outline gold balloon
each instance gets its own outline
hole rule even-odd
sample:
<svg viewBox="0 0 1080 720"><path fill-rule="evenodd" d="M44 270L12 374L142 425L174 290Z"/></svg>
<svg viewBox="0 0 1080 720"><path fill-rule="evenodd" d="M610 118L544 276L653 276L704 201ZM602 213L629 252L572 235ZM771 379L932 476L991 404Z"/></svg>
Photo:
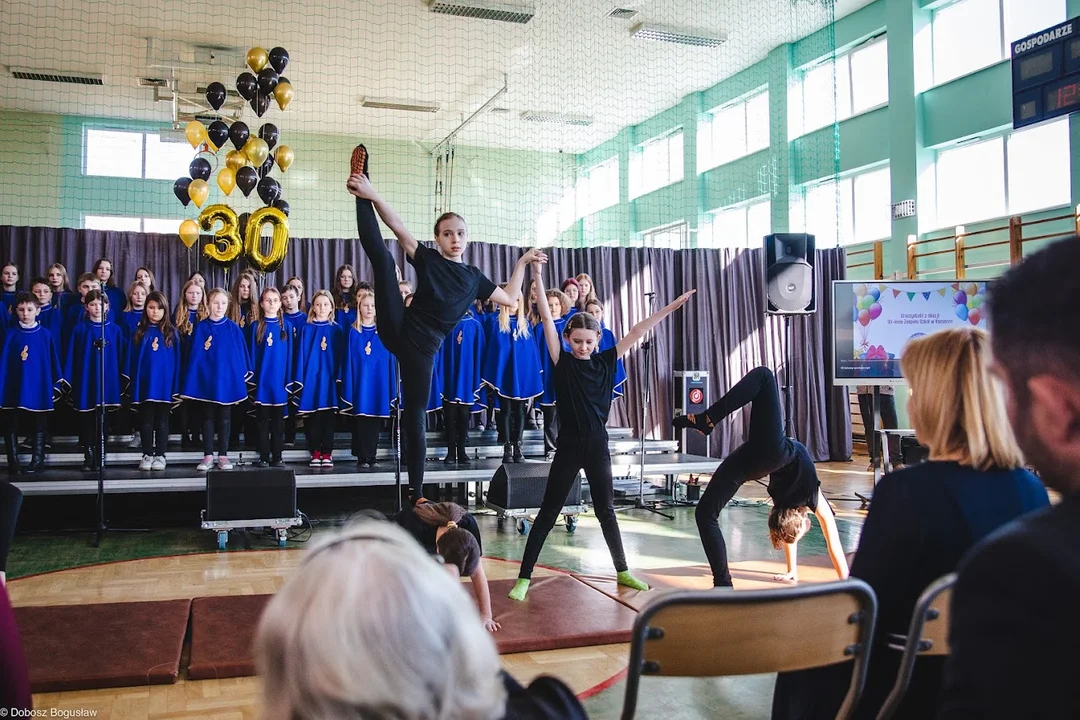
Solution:
<svg viewBox="0 0 1080 720"><path fill-rule="evenodd" d="M226 166L235 173L248 164L247 158L242 152L235 150L229 150L226 156Z"/></svg>
<svg viewBox="0 0 1080 720"><path fill-rule="evenodd" d="M279 82L273 91L274 96L279 106L280 110L284 111L294 98L294 90L289 82Z"/></svg>
<svg viewBox="0 0 1080 720"><path fill-rule="evenodd" d="M276 152L276 161L282 172L287 171L294 161L294 152L288 145L281 145Z"/></svg>
<svg viewBox="0 0 1080 720"><path fill-rule="evenodd" d="M199 228L197 223L193 220L187 219L180 224L179 231L179 236L186 248L190 249L199 238Z"/></svg>
<svg viewBox="0 0 1080 720"><path fill-rule="evenodd" d="M227 266L236 260L241 254L243 250L243 243L240 237L238 227L238 219L234 210L223 204L214 204L203 210L199 216L199 223L204 230L211 231L217 221L221 221L222 227L214 233L216 238L214 242L206 243L202 249L202 254L210 261L220 266Z"/></svg>
<svg viewBox="0 0 1080 720"><path fill-rule="evenodd" d="M228 197L236 186L234 171L228 167L223 167L218 171L217 182L218 186Z"/></svg>
<svg viewBox="0 0 1080 720"><path fill-rule="evenodd" d="M258 47L253 47L247 52L246 61L248 66L256 73L260 71L267 65L269 60L268 53L264 48Z"/></svg>
<svg viewBox="0 0 1080 720"><path fill-rule="evenodd" d="M201 144L208 141L207 131L205 126L199 120L193 120L186 125L185 132L185 137L194 149Z"/></svg>
<svg viewBox="0 0 1080 720"><path fill-rule="evenodd" d="M205 180L199 179L191 180L188 190L189 197L197 206L201 208L203 203L207 199L209 191L209 187Z"/></svg>
<svg viewBox="0 0 1080 720"><path fill-rule="evenodd" d="M251 162L255 168L260 168L265 161L269 153L269 147L266 141L259 138L251 138L245 144L243 148L243 153Z"/></svg>
<svg viewBox="0 0 1080 720"><path fill-rule="evenodd" d="M289 234L288 219L280 209L272 207L263 207L251 214L247 224L245 240L245 255L250 265L262 272L273 272L280 268L287 252L289 243ZM264 255L261 249L261 228L267 224L272 225L272 238L270 250Z"/></svg>

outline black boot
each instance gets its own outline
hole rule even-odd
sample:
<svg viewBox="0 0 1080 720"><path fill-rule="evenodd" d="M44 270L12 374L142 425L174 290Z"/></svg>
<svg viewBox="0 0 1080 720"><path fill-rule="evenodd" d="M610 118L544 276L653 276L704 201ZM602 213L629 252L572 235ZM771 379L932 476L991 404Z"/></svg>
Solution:
<svg viewBox="0 0 1080 720"><path fill-rule="evenodd" d="M7 459L7 468L9 476L19 474L20 470L18 455L17 438L15 432L6 432L4 436L4 441Z"/></svg>
<svg viewBox="0 0 1080 720"><path fill-rule="evenodd" d="M443 461L446 465L453 465L458 463L459 461L457 449L452 443L448 443L447 454Z"/></svg>
<svg viewBox="0 0 1080 720"><path fill-rule="evenodd" d="M27 475L37 474L43 472L44 468L45 444L45 431L40 431L32 434L31 455L31 462L22 472Z"/></svg>
<svg viewBox="0 0 1080 720"><path fill-rule="evenodd" d="M513 462L513 446L508 442L504 444L504 448L502 460L502 464L508 464Z"/></svg>
<svg viewBox="0 0 1080 720"><path fill-rule="evenodd" d="M521 441L513 443L513 462L518 463L524 462L524 458L521 446Z"/></svg>
<svg viewBox="0 0 1080 720"><path fill-rule="evenodd" d="M84 447L84 461L81 468L82 472L91 472L95 470L96 466L93 458L94 454L90 446Z"/></svg>
<svg viewBox="0 0 1080 720"><path fill-rule="evenodd" d="M457 462L459 466L472 466L472 461L468 454L463 440L460 440L457 445Z"/></svg>

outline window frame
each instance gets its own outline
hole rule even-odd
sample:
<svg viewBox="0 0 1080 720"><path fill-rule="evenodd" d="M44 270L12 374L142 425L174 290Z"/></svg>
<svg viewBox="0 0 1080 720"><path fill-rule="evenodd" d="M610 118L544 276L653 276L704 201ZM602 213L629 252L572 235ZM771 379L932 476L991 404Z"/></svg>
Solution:
<svg viewBox="0 0 1080 720"><path fill-rule="evenodd" d="M638 247L645 247L678 250L689 248L689 227L686 221L681 220L655 227L638 233ZM675 230L679 230L679 240L677 245L657 245L655 241L650 242L650 238L652 238L669 233Z"/></svg>
<svg viewBox="0 0 1080 720"><path fill-rule="evenodd" d="M771 117L768 111L770 89L767 83L731 100L704 112L704 118L699 124L699 128L704 127L707 132L698 134L697 175L769 149L772 141ZM743 124L743 147L739 154L722 160L717 160L714 124L715 119L719 114L737 107L741 108ZM765 95L767 109L765 131L766 143L763 147L750 148L751 128L749 109L750 103L760 98ZM708 154L701 153L703 133L707 136Z"/></svg>
<svg viewBox="0 0 1080 720"><path fill-rule="evenodd" d="M629 191L629 200L634 200L666 187L676 184L685 180L685 130L683 126L679 125L640 143L631 149L628 169ZM644 176L644 155L646 147L655 145L662 142L668 145L666 152L668 160L668 175L665 182L654 187L647 188L640 183ZM682 148L678 161L673 163L671 156L670 145L675 136L682 136L680 144ZM678 178L673 175L672 168L679 168ZM640 176L635 184L635 174Z"/></svg>
<svg viewBox="0 0 1080 720"><path fill-rule="evenodd" d="M108 178L127 180L148 180L152 182L166 182L175 181L176 178L147 177L147 137L151 135L160 136L159 132L103 125L84 124L82 138L83 142L82 151L81 173L83 177ZM92 174L88 172L88 164L90 149L90 136L91 131L98 132L121 133L140 136L140 172L138 176L103 174ZM191 160L197 156L194 148L191 152ZM185 176L187 172L183 172L176 177ZM179 142L175 144L187 144Z"/></svg>
<svg viewBox="0 0 1080 720"><path fill-rule="evenodd" d="M719 249L752 249L758 246L750 244L750 212L752 208L762 205L769 206L770 218L772 200L770 195L766 194L714 209L706 213L708 230L706 234L709 238L705 244L700 241L701 233L698 234L698 240L695 244L696 248ZM743 222L746 232L744 239L744 244L737 245L717 243L715 233L715 219L723 213L741 211L743 215Z"/></svg>
<svg viewBox="0 0 1080 720"><path fill-rule="evenodd" d="M856 202L855 192L856 180L861 176L888 170L891 182L891 163L885 162L861 168L805 184L800 189L796 198L797 206L801 212L797 214L800 223L791 226L802 228L801 232L814 232L806 227L807 219L807 197L810 191L830 184L838 185L831 195L838 198L837 205L841 205L843 201L838 196L844 189L844 183L847 183L847 193L851 216L845 220L846 225L840 224L841 217L837 214L835 245L826 245L819 243L819 247L850 247L867 243L888 240L891 236L892 219L891 214L891 193L888 202L890 233L882 237L858 238L857 231L860 225L857 214L861 205ZM850 242L842 242L845 235L843 229L850 227Z"/></svg>
<svg viewBox="0 0 1080 720"><path fill-rule="evenodd" d="M855 91L851 70L851 59L855 54L879 44L888 42L888 31L881 31L846 49L821 58L802 67L797 70L798 100L798 125L791 134L792 138L801 137L839 123L889 106L888 92L883 102L855 111ZM806 117L805 77L808 73L832 62L834 67L833 72L836 102L834 105L833 122L808 128ZM847 106L849 114L842 116L838 109L840 96L837 65L841 61L847 65ZM888 86L888 53L886 47L886 72L885 81Z"/></svg>

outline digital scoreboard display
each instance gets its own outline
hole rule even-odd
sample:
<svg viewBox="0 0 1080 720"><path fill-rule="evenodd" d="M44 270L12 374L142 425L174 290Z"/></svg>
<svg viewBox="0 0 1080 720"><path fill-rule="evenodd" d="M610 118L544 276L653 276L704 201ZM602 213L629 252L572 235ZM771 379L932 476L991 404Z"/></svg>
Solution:
<svg viewBox="0 0 1080 720"><path fill-rule="evenodd" d="M1080 18L1076 18L1012 43L1013 126L1018 128L1072 113L1080 108Z"/></svg>

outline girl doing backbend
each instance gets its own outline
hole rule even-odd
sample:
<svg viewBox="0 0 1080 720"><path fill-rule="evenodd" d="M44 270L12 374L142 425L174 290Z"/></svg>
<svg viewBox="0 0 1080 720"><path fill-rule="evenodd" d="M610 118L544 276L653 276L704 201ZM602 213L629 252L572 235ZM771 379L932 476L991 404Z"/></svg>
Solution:
<svg viewBox="0 0 1080 720"><path fill-rule="evenodd" d="M463 255L468 243L468 231L464 220L456 213L444 213L435 224L435 250L420 244L405 227L403 221L371 184L368 172L369 154L361 144L354 150L347 188L356 198L357 222L360 242L372 266L376 303L378 333L385 346L397 357L401 370L404 448L412 500L418 500L422 491L426 453L426 411L436 356L445 338L475 299L492 301L512 308L521 295L521 287L526 267L533 262L546 262L546 255L534 249L526 252L519 260L505 290L498 288L478 269L463 262ZM417 274L416 290L408 309L400 293L395 261L383 241L375 211L393 232Z"/></svg>
<svg viewBox="0 0 1080 720"><path fill-rule="evenodd" d="M718 522L719 513L745 482L769 475L768 493L774 502L767 524L775 548L784 547L788 571L775 579L797 581L796 552L797 542L810 528L807 509L815 513L824 532L830 558L840 578L847 578L849 572L833 513L822 493L814 464L805 446L784 434L777 384L772 371L762 366L752 370L704 413L675 417L673 423L678 429L691 427L709 435L720 420L747 405L752 405L747 441L726 457L714 473L696 508L695 515L702 542L712 570L714 587L732 587L725 544Z"/></svg>
<svg viewBox="0 0 1080 720"><path fill-rule="evenodd" d="M616 569L618 584L646 591L649 587L629 573L613 505L613 483L606 425L612 399L617 359L631 348L656 324L687 302L695 291L691 290L637 325L614 347L594 354L600 335L600 325L589 313L577 313L568 320L563 331L571 349L564 350L544 291L539 264L532 267L538 288L537 296L538 308L542 318L546 349L554 366L554 382L559 430L557 445L540 510L529 534L517 582L509 594L510 599L524 600L530 583L531 573L548 534L553 527L580 470L584 469L590 486L594 510Z"/></svg>

